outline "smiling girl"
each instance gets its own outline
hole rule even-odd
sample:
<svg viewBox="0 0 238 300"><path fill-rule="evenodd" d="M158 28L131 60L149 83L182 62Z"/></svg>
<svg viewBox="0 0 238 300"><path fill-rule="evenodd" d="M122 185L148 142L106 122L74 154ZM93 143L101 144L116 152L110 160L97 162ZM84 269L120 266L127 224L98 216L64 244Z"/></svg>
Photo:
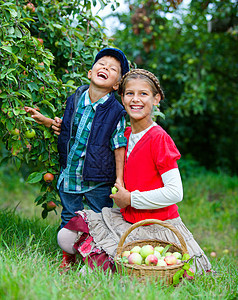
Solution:
<svg viewBox="0 0 238 300"><path fill-rule="evenodd" d="M130 117L131 127L127 128L125 133L128 143L125 155L124 176L125 188L116 183L115 186L119 191L115 194L109 196L116 202L117 208L103 208L102 213L96 213L90 210L79 211L78 216L73 218L58 234L58 243L62 249L72 254L79 253L92 269L97 265L105 269L114 267L113 259L115 255L119 241L122 235L132 224L145 219L156 219L168 222L178 229L185 240L190 256L196 255L196 266L198 271L209 271L211 267L210 263L202 250L194 239L191 233L183 223L179 215L177 203L183 199L183 189L177 161L181 156L172 139L161 126L152 121L153 106L157 105L164 97L159 81L151 72L141 69L134 69L123 76L119 89L123 104ZM157 239L179 244L178 240L174 233L168 229L154 224L149 226L142 226L133 230L127 238L126 242L147 239Z"/></svg>

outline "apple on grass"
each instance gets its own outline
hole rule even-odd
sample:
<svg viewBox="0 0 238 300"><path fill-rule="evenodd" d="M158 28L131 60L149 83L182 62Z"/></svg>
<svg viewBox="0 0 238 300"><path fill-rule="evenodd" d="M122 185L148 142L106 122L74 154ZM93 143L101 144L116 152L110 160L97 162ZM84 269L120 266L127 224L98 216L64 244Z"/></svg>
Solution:
<svg viewBox="0 0 238 300"><path fill-rule="evenodd" d="M148 255L153 254L154 254L154 249L152 245L145 245L143 246L142 247L140 253L140 254L144 260Z"/></svg>
<svg viewBox="0 0 238 300"><path fill-rule="evenodd" d="M131 253L128 258L128 263L131 264L135 264L140 265L142 264L142 260L143 260L140 254L138 253Z"/></svg>
<svg viewBox="0 0 238 300"><path fill-rule="evenodd" d="M156 266L158 262L158 258L153 254L148 255L145 259L145 264L148 266Z"/></svg>
<svg viewBox="0 0 238 300"><path fill-rule="evenodd" d="M139 246L134 246L130 251L130 253L140 253L141 249L141 247Z"/></svg>
<svg viewBox="0 0 238 300"><path fill-rule="evenodd" d="M175 256L171 255L169 256L167 256L164 258L164 262L165 261L167 265L173 265L177 264L177 258Z"/></svg>

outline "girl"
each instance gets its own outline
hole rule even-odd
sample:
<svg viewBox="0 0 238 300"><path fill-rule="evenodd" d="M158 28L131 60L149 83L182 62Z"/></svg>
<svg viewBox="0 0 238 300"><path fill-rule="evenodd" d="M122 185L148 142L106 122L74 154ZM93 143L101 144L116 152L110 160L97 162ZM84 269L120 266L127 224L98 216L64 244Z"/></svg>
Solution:
<svg viewBox="0 0 238 300"><path fill-rule="evenodd" d="M164 97L159 81L151 72L141 69L134 69L123 76L119 89L123 104L130 118L131 127L126 130L125 135L128 141L125 157L124 176L125 188L115 183L118 192L111 196L119 208L103 208L102 213L96 213L90 210L79 211L77 216L71 219L65 227L59 231L58 236L59 246L74 257L76 253L80 253L85 261L87 259L89 267L102 266L103 270L109 268L114 271L114 265L113 261L119 241L122 235L133 223L146 219L157 219L168 222L178 229L183 236L187 246L190 256L197 255L197 271L207 271L211 269L210 263L188 229L186 227L179 216L177 203L181 201L183 197L182 184L177 162L180 157L179 152L170 136L158 125L151 118L153 107L159 103ZM141 226L131 232L124 243L142 239L158 239L180 244L176 236L169 229L154 224L149 226Z"/></svg>

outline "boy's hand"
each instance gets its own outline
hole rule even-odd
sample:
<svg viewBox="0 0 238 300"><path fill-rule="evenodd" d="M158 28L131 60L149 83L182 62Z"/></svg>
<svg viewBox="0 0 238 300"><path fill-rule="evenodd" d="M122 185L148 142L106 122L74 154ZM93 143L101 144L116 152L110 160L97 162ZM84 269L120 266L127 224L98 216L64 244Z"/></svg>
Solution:
<svg viewBox="0 0 238 300"><path fill-rule="evenodd" d="M131 193L123 187L117 183L116 182L114 186L118 189L118 192L116 194L112 194L111 193L110 198L114 199L114 201L118 207L123 208L124 208L131 204Z"/></svg>
<svg viewBox="0 0 238 300"><path fill-rule="evenodd" d="M61 129L61 127L62 119L61 119L57 117L55 117L52 123L52 129L54 130L54 134L59 135L60 135Z"/></svg>

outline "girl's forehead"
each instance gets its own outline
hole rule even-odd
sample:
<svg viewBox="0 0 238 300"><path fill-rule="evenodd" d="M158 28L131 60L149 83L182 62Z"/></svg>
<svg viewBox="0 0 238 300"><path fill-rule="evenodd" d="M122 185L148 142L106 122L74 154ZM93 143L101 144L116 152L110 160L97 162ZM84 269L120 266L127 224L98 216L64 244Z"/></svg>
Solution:
<svg viewBox="0 0 238 300"><path fill-rule="evenodd" d="M125 87L126 89L130 88L135 89L139 88L144 89L150 89L151 91L151 87L150 85L145 79L139 78L131 78L126 82Z"/></svg>

